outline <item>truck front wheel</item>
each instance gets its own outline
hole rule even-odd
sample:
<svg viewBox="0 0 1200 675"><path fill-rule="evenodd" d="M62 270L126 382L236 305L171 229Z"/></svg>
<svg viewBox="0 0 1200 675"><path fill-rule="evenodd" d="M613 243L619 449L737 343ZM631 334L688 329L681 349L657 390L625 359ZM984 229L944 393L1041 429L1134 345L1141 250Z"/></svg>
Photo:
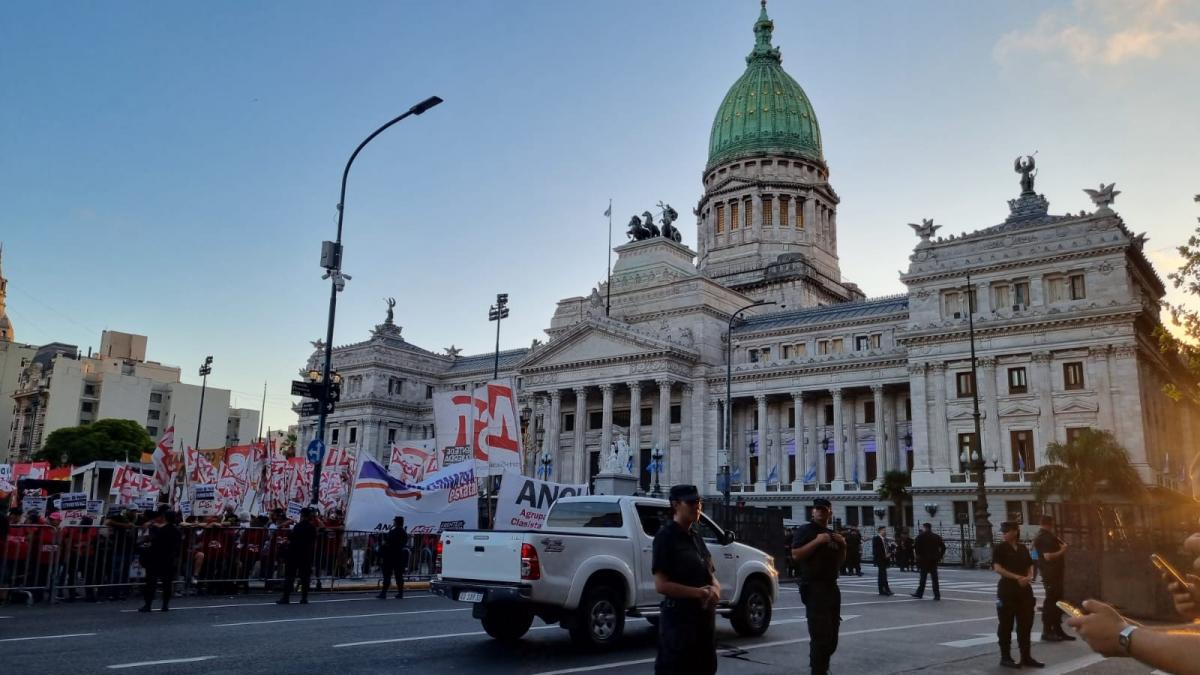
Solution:
<svg viewBox="0 0 1200 675"><path fill-rule="evenodd" d="M621 593L608 586L598 585L586 590L578 609L578 613L570 625L570 634L573 640L580 644L603 649L612 647L620 638L623 632L625 616Z"/></svg>
<svg viewBox="0 0 1200 675"><path fill-rule="evenodd" d="M766 585L760 580L752 579L747 584L738 603L734 608L730 618L732 627L740 635L750 637L756 637L765 633L769 626L772 616L771 596Z"/></svg>
<svg viewBox="0 0 1200 675"><path fill-rule="evenodd" d="M481 620L482 626L488 635L500 641L511 642L520 639L530 628L534 617L533 612L525 608L498 606L489 607Z"/></svg>

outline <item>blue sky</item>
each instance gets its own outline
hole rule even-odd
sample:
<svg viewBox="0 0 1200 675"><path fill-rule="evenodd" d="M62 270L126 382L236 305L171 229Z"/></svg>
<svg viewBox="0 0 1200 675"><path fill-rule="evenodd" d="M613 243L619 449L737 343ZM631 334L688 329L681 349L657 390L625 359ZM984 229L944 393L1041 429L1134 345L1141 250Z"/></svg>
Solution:
<svg viewBox="0 0 1200 675"><path fill-rule="evenodd" d="M379 124L433 93L447 103L388 132L370 145L353 167L347 198L345 270L354 277L340 300L336 344L358 341L384 316L383 296L395 296L397 319L409 341L434 350L456 344L471 353L490 351L495 336L485 314L497 291L510 293L512 313L501 340L506 347L524 346L543 333L558 299L587 293L606 273L606 202L612 197L617 226L663 199L686 215L699 197L710 123L724 92L743 70L759 5L754 1L509 2L4 3L0 17L0 183L6 187L0 226L11 315L20 341L97 345L104 328L148 334L150 358L182 367L189 382L206 353L215 357L212 385L233 389L239 406L258 407L263 380L270 384L266 422L275 428L293 422L287 384L324 331L328 286L319 279L319 241L333 238L340 172L354 146ZM1115 180L1123 193L1115 205L1132 229L1150 233L1149 251L1163 276L1174 267L1173 249L1195 226L1200 178L1200 94L1193 65L1200 60L1200 4L1168 1L826 3L775 0L769 6L787 71L805 87L820 120L832 182L842 198L838 219L842 273L872 296L903 291L897 277L915 240L906 223L931 216L951 234L1001 222L1018 189L1013 157L1038 151L1039 187L1057 213L1092 207L1080 189ZM694 221L684 217L685 243L695 244Z"/></svg>

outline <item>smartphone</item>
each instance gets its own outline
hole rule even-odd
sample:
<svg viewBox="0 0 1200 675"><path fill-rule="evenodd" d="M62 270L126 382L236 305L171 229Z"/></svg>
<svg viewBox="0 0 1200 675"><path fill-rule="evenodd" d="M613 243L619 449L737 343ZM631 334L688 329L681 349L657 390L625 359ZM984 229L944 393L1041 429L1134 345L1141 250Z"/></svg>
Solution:
<svg viewBox="0 0 1200 675"><path fill-rule="evenodd" d="M1172 565L1158 554L1154 553L1150 557L1152 564L1161 572L1166 573L1172 577L1182 586L1186 588L1188 586L1188 582L1182 574Z"/></svg>
<svg viewBox="0 0 1200 675"><path fill-rule="evenodd" d="M1063 600L1060 600L1055 603L1060 610L1069 616L1074 617L1083 616L1084 613L1078 608Z"/></svg>

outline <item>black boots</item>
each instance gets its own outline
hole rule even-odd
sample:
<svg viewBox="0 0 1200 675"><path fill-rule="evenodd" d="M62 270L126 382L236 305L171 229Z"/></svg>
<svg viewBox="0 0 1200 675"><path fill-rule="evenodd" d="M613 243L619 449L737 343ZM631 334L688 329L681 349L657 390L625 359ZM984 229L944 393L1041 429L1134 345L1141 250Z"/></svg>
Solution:
<svg viewBox="0 0 1200 675"><path fill-rule="evenodd" d="M1027 653L1022 655L1020 666L1024 667L1043 668L1045 664L1035 660L1030 654Z"/></svg>

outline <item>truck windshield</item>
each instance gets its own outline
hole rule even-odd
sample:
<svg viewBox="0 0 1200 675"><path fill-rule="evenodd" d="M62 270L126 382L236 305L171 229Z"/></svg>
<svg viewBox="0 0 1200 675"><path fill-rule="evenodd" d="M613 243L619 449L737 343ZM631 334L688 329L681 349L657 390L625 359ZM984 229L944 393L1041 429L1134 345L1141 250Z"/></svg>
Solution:
<svg viewBox="0 0 1200 675"><path fill-rule="evenodd" d="M565 528L618 528L624 525L619 503L615 502L588 501L565 502L561 500L552 507L546 522L546 528L560 527Z"/></svg>

